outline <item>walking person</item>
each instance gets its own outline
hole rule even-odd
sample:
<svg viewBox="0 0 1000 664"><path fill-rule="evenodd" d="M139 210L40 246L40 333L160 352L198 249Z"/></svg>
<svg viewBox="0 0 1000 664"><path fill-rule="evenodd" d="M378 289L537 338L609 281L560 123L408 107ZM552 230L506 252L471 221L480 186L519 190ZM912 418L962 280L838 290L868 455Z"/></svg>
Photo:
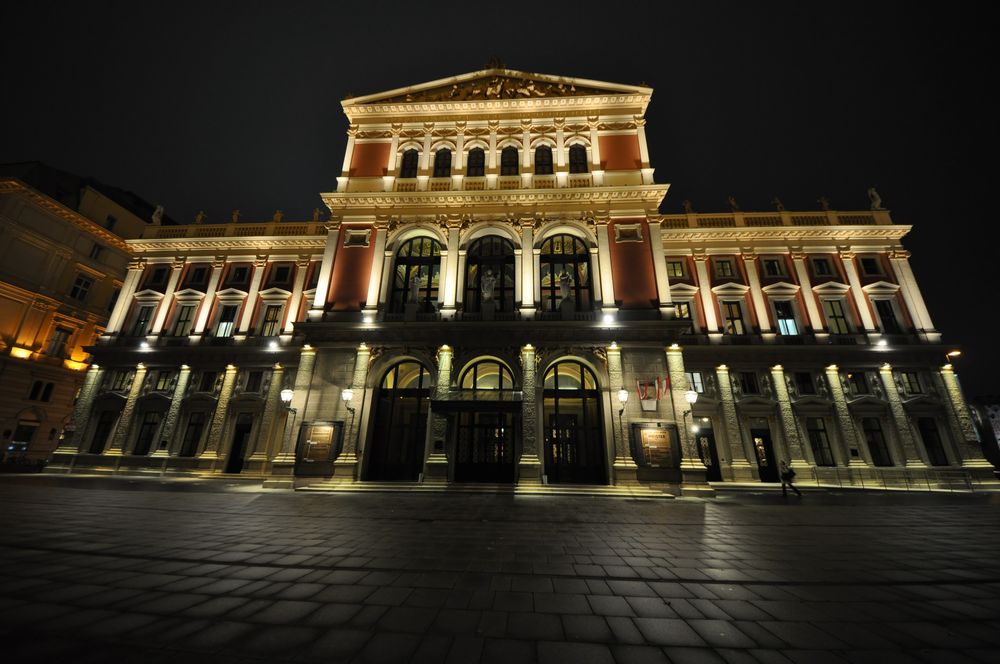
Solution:
<svg viewBox="0 0 1000 664"><path fill-rule="evenodd" d="M784 460L782 460L779 465L782 493L784 497L787 497L787 488L791 488L800 498L802 495L798 488L794 486L793 482L796 472L790 468Z"/></svg>

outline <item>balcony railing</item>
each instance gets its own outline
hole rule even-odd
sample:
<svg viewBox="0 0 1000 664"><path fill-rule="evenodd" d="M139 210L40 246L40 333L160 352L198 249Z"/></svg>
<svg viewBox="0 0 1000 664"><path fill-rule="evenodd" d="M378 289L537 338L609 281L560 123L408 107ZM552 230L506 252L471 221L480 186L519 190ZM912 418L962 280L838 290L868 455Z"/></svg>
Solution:
<svg viewBox="0 0 1000 664"><path fill-rule="evenodd" d="M836 211L799 212L738 212L721 214L717 213L696 213L663 215L662 220L662 228L667 229L755 227L865 225L892 225L889 211L884 210L840 212Z"/></svg>

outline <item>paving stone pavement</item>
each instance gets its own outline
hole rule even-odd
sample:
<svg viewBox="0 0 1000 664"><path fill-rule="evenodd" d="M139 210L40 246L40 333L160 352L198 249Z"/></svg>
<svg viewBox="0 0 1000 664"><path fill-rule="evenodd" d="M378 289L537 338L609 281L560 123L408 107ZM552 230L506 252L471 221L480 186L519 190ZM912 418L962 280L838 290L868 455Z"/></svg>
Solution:
<svg viewBox="0 0 1000 664"><path fill-rule="evenodd" d="M974 663L1000 661L1000 502L996 496L807 493L804 499L736 494L713 500L647 500L466 494L312 494L252 491L228 485L1 477L0 486L0 638L4 662L252 662L678 664Z"/></svg>

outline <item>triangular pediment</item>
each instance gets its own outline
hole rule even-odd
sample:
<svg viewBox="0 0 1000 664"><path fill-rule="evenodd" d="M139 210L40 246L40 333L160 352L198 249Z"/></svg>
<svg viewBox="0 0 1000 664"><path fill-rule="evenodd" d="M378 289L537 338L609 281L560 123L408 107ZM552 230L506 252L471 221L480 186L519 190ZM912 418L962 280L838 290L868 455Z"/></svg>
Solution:
<svg viewBox="0 0 1000 664"><path fill-rule="evenodd" d="M793 296L801 289L798 285L782 281L771 284L762 288L762 291L771 296Z"/></svg>
<svg viewBox="0 0 1000 664"><path fill-rule="evenodd" d="M896 293L901 288L897 285L881 280L867 285L862 288L866 293L874 295L891 295Z"/></svg>
<svg viewBox="0 0 1000 664"><path fill-rule="evenodd" d="M364 96L351 98L343 102L344 106L378 103L456 102L479 100L505 100L556 97L592 96L612 94L634 94L649 95L653 92L649 87L611 83L586 79L525 72L503 68L492 68Z"/></svg>
<svg viewBox="0 0 1000 664"><path fill-rule="evenodd" d="M832 281L811 288L816 294L825 295L842 295L850 290L850 285Z"/></svg>
<svg viewBox="0 0 1000 664"><path fill-rule="evenodd" d="M217 292L215 297L222 299L228 299L245 298L248 294L247 292L234 288L227 288Z"/></svg>

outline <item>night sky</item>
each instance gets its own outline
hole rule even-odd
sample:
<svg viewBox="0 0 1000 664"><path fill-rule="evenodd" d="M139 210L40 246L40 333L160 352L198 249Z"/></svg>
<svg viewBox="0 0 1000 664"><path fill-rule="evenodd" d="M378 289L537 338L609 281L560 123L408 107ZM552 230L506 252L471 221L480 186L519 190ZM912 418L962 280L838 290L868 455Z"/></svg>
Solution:
<svg viewBox="0 0 1000 664"><path fill-rule="evenodd" d="M947 341L965 349L956 365L970 394L1000 394L989 379L1000 354L994 344L994 227L987 217L987 155L995 142L995 107L986 100L995 81L988 21L977 5L960 5L948 14L921 12L913 3L829 3L822 11L813 3L464 3L273 3L250 10L246 2L38 3L5 3L0 11L4 81L0 107L0 162L35 160L128 189L165 206L168 216L187 222L202 208L211 222L227 221L232 208L241 208L244 221L269 219L277 207L290 219L307 219L340 172L347 135L339 100L480 69L494 55L514 69L652 86L655 92L647 114L647 134L656 180L672 184L663 212L678 212L687 197L699 212L723 210L731 193L745 210L772 209L769 202L777 194L789 209L818 209L817 197L828 196L836 209L867 209L866 188L875 184L897 223L915 225L905 242L933 318Z"/></svg>

